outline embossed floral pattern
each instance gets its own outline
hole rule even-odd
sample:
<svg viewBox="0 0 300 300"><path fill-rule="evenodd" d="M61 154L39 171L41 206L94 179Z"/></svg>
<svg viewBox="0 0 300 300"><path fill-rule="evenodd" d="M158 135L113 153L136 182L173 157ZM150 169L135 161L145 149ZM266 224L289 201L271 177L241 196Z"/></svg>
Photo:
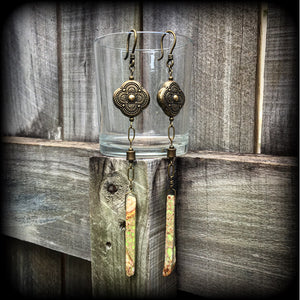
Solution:
<svg viewBox="0 0 300 300"><path fill-rule="evenodd" d="M181 109L185 102L185 96L178 84L174 81L167 81L159 91L157 97L157 99L159 104L162 108L166 115L170 116L168 117L173 117L177 115Z"/></svg>
<svg viewBox="0 0 300 300"><path fill-rule="evenodd" d="M140 83L134 80L128 80L121 85L121 87L116 90L113 95L113 101L116 106L121 110L123 114L129 117L134 117L141 113L141 111L149 105L150 99L149 93L142 87Z"/></svg>

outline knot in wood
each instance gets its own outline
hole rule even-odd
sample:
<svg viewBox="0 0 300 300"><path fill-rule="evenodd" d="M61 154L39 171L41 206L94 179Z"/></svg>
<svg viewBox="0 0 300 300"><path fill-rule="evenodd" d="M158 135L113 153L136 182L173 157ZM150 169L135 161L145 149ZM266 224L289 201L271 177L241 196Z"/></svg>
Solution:
<svg viewBox="0 0 300 300"><path fill-rule="evenodd" d="M107 187L107 191L112 194L116 193L118 189L117 188L113 183L110 183Z"/></svg>

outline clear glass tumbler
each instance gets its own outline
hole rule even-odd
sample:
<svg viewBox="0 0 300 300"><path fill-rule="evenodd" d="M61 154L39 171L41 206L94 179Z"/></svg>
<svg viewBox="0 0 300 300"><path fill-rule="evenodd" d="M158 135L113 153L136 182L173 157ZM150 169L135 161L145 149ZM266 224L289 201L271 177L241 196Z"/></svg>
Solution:
<svg viewBox="0 0 300 300"><path fill-rule="evenodd" d="M135 63L134 80L139 81L150 95L150 105L134 119L135 137L133 145L137 158L147 158L165 156L169 145L168 132L169 120L157 102L157 92L168 79L168 70L166 63L174 40L171 34L166 35L163 42L164 50L164 58L158 61L161 55L161 38L164 32L155 32L137 31L137 45L135 51ZM129 58L125 60L128 32L119 32L97 38L94 43L96 63L96 78L98 111L100 152L105 155L110 156L124 157L129 146L128 135L129 119L113 104L113 93L124 81L128 80L130 75L129 66ZM173 51L174 62L173 71L173 77L185 94L185 103L178 115L174 117L175 136L174 145L177 150L177 155L181 155L187 152L189 140L190 115L189 110L192 63L192 42L188 37L178 34L176 46ZM133 33L130 39L129 51L131 52L134 41Z"/></svg>

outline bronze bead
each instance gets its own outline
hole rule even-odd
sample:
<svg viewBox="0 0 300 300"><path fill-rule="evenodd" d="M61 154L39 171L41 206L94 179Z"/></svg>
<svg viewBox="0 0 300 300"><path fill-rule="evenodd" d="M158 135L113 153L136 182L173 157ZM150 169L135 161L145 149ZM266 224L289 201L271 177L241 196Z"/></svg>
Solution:
<svg viewBox="0 0 300 300"><path fill-rule="evenodd" d="M167 156L168 158L172 158L176 157L176 148L172 147L174 148L168 148L167 151Z"/></svg>
<svg viewBox="0 0 300 300"><path fill-rule="evenodd" d="M135 159L135 151L134 150L130 150L130 148L127 152L127 154L126 158L129 162L133 162Z"/></svg>

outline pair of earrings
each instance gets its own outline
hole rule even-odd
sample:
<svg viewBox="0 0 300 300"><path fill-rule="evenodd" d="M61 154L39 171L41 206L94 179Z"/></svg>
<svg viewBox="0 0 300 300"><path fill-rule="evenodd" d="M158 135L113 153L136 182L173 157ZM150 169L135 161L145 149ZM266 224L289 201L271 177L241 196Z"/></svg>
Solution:
<svg viewBox="0 0 300 300"><path fill-rule="evenodd" d="M150 103L150 97L148 91L142 87L140 82L134 80L135 60L135 50L137 42L137 34L134 28L129 33L127 39L127 48L125 60L130 57L129 62L129 69L130 73L129 80L125 81L113 94L113 102L129 120L130 124L128 131L129 148L127 152L126 157L129 162L127 173L129 184L129 191L125 194L126 208L126 226L125 235L126 255L125 259L126 263L126 275L130 277L134 275L135 269L135 242L136 220L136 211L137 197L133 190L135 151L133 148L133 143L135 136L135 130L133 126L134 118L140 114ZM174 118L179 112L185 102L185 98L184 94L177 83L173 80L173 67L174 63L172 54L176 44L176 36L173 31L168 30L161 36L161 56L158 60L162 59L164 55L163 50L163 40L167 33L173 34L174 41L166 64L168 68L169 78L158 92L157 97L158 103L164 112L169 118L170 124L168 128L168 136L170 143L167 153L168 161L168 175L169 185L166 202L166 222L165 245L165 256L164 261L163 276L169 276L174 268L176 259L175 240L175 205L176 191L174 187L174 178L175 168L174 163L176 155L176 149L173 143L175 136L175 129L173 124ZM129 56L129 44L131 33L134 33L134 44L131 52Z"/></svg>

